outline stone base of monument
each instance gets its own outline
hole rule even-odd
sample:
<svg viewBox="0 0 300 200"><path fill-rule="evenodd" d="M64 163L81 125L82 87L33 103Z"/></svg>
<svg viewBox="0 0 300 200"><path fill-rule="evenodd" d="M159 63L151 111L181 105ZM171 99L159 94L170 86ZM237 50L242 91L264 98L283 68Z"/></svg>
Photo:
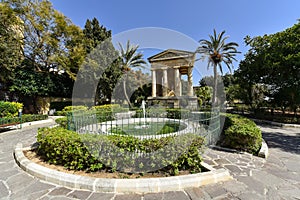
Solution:
<svg viewBox="0 0 300 200"><path fill-rule="evenodd" d="M165 107L172 108L182 108L186 109L195 110L198 108L198 101L196 96L182 96L178 97L174 96L169 96L171 97L148 97L148 106L161 105Z"/></svg>

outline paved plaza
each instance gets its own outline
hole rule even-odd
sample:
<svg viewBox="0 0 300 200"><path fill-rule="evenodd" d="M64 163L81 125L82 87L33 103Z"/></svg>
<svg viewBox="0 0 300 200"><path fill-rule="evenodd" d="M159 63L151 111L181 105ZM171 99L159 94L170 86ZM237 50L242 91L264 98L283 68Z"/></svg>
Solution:
<svg viewBox="0 0 300 200"><path fill-rule="evenodd" d="M106 200L189 200L212 199L268 199L272 200L281 199L300 199L300 128L284 128L264 125L260 127L263 132L263 136L269 147L269 156L267 160L245 153L240 153L215 149L207 149L204 156L204 161L212 166L216 168L224 168L228 169L233 177L233 180L211 185L187 189L183 191L176 191L153 194L121 194L101 193L67 188L45 182L29 175L16 165L13 155L13 151L17 143L21 142L24 146L28 146L35 142L35 138L38 127L45 126L50 126L55 123L50 123L36 126L26 127L21 130L17 130L0 133L0 200L21 200L30 199L34 200L38 199L45 200L67 199Z"/></svg>

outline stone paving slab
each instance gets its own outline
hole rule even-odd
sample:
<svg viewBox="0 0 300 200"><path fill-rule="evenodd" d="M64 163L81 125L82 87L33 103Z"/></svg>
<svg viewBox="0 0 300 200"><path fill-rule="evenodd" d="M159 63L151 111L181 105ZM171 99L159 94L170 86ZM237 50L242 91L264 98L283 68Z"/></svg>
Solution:
<svg viewBox="0 0 300 200"><path fill-rule="evenodd" d="M210 149L205 152L204 158L206 162L213 165L217 168L232 168L230 172L234 180L198 187L186 189L182 191L175 191L167 193L131 194L126 195L122 194L93 192L92 191L67 188L57 185L42 181L29 175L21 169L15 164L12 154L14 148L17 143L21 142L25 145L29 145L35 142L35 137L38 127L43 125L39 125L0 134L0 200L30 199L34 200L77 199L81 199L92 200L96 199L107 200L122 200L131 199L151 200L153 199L174 200L225 199L292 199L300 199L300 179L299 169L296 164L300 162L300 145L299 140L300 130L296 129L282 128L266 126L261 126L264 138L269 147L269 156L267 160L247 154ZM49 127L49 124L44 125Z"/></svg>

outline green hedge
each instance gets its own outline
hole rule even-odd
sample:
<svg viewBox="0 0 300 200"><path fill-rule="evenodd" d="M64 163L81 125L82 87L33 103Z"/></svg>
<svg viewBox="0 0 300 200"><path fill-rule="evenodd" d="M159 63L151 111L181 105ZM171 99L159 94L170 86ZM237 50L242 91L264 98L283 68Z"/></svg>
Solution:
<svg viewBox="0 0 300 200"><path fill-rule="evenodd" d="M190 110L183 109L177 108L149 108L151 109L146 109L146 115L149 117L165 117L173 119L183 119L190 115ZM142 109L138 109L137 108L135 117L143 117L143 111Z"/></svg>
<svg viewBox="0 0 300 200"><path fill-rule="evenodd" d="M22 123L35 121L47 119L48 117L48 115L37 115L25 114L23 115L22 116L22 122L21 120L19 117L8 117L0 118L0 125L9 125Z"/></svg>
<svg viewBox="0 0 300 200"><path fill-rule="evenodd" d="M22 103L12 102L8 102L0 101L0 117L14 117L18 116L18 110L23 108L23 104Z"/></svg>
<svg viewBox="0 0 300 200"><path fill-rule="evenodd" d="M261 146L262 140L262 136L261 131L252 120L249 119L235 114L226 114L224 126L219 143L221 146L235 149L248 152L253 154L257 154Z"/></svg>
<svg viewBox="0 0 300 200"><path fill-rule="evenodd" d="M137 151L147 153L155 151L160 151L156 156L151 157L149 164L152 166L156 166L162 163L166 166L159 171L168 175L174 175L178 174L180 170L188 170L192 173L201 171L201 167L200 162L203 161L199 151L204 147L204 140L202 137L191 134L187 134L175 139L175 137L169 137L157 139L140 140L134 137L110 136L86 134L80 135L78 133L58 127L56 128L47 128L39 129L37 139L39 145L36 152L47 162L54 164L62 165L68 169L91 171L95 171L104 170L110 172L118 170L125 171L142 171L146 168L139 159L132 159L132 156L138 156ZM171 155L179 152L185 152L181 155L178 155L178 159L172 163L166 159L165 160L166 155ZM96 156L99 155L99 149L101 149L101 155L106 155L106 157L101 160ZM163 149L167 144L169 148ZM134 168L129 169L129 166L134 166ZM116 151L111 151L113 147ZM183 147L186 144L188 148Z"/></svg>
<svg viewBox="0 0 300 200"><path fill-rule="evenodd" d="M29 114L25 114L23 115L22 116L22 123L35 121L44 120L48 118L48 115L39 115Z"/></svg>
<svg viewBox="0 0 300 200"><path fill-rule="evenodd" d="M76 112L87 111L88 109L88 107L84 106L68 106L64 107L61 111L57 111L56 114L57 115L62 116L66 116L70 113L72 112Z"/></svg>

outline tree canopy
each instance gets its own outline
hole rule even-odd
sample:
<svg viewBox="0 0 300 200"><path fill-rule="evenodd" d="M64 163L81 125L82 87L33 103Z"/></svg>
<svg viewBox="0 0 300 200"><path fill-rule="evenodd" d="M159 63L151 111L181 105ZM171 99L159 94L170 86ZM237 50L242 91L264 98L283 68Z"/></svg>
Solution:
<svg viewBox="0 0 300 200"><path fill-rule="evenodd" d="M1 70L0 77L0 82L5 83L9 80L13 79L13 70L20 64L22 57L22 40L23 36L20 28L22 24L21 20L17 17L13 9L6 3L0 3L0 72Z"/></svg>
<svg viewBox="0 0 300 200"><path fill-rule="evenodd" d="M54 9L48 0L35 1L25 0L3 1L6 9L1 11L8 16L12 15L10 25L1 26L3 28L13 28L15 35L18 35L18 42L22 44L18 51L22 54L19 62L19 57L14 58L11 52L14 48L8 48L1 52L5 55L11 54L9 57L13 62L7 61L1 62L14 68L12 72L14 75L13 79L6 79L9 83L10 90L17 93L22 96L29 96L33 97L37 96L62 96L60 97L70 96L70 84L75 77L79 67L81 64L85 55L85 50L82 43L83 35L82 30L61 13ZM14 42L8 41L8 45L15 45ZM1 45L6 43L1 41ZM11 64L12 62L17 64Z"/></svg>
<svg viewBox="0 0 300 200"><path fill-rule="evenodd" d="M268 96L271 100L273 105L283 107L289 107L294 110L300 105L300 22L283 31L273 34L254 37L247 36L245 39L245 43L251 47L245 56L245 59L241 61L239 68L236 73L236 76L240 85L242 85L247 91L250 105L254 100L255 96L251 95L251 90L253 90L253 85L258 84L262 84L266 86L269 92Z"/></svg>

